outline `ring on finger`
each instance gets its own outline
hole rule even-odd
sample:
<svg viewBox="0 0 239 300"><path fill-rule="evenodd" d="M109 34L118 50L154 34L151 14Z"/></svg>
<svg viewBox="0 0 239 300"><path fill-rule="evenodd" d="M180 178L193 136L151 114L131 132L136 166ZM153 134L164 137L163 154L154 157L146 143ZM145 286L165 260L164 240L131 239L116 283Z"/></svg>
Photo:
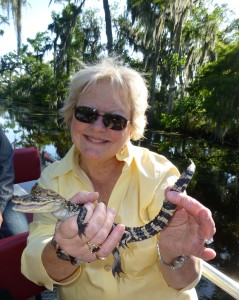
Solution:
<svg viewBox="0 0 239 300"><path fill-rule="evenodd" d="M100 256L96 253L94 253L95 257L99 260L103 261L107 259L107 257L102 257Z"/></svg>
<svg viewBox="0 0 239 300"><path fill-rule="evenodd" d="M209 245L209 244L213 243L214 240L212 236L211 238L205 240L205 244Z"/></svg>
<svg viewBox="0 0 239 300"><path fill-rule="evenodd" d="M91 252L91 253L95 253L99 251L101 248L101 246L96 244L92 244L89 242L87 242L88 247Z"/></svg>

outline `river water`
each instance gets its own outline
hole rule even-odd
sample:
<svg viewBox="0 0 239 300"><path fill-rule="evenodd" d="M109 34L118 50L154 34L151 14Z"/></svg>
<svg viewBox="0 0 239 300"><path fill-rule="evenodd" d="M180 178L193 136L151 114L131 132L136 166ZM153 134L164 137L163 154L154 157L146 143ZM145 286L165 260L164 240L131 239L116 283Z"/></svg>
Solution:
<svg viewBox="0 0 239 300"><path fill-rule="evenodd" d="M209 263L221 271L237 281L239 281L239 219L238 215L239 209L239 149L235 147L218 145L211 141L193 138L175 133L168 133L152 130L148 130L146 134L146 138L138 144L168 157L182 172L188 164L188 158L192 159L197 167L196 173L186 192L199 200L211 210L216 224L217 231L212 246L217 251L217 257ZM57 159L62 158L71 146L71 141L68 130L63 125L62 120L58 114L45 108L31 105L25 105L14 103L8 103L2 100L0 103L0 123L3 127L10 141L15 148L33 146L37 146L40 151L45 150ZM197 287L197 290L200 300L215 299L222 299L229 300L234 299L203 277Z"/></svg>

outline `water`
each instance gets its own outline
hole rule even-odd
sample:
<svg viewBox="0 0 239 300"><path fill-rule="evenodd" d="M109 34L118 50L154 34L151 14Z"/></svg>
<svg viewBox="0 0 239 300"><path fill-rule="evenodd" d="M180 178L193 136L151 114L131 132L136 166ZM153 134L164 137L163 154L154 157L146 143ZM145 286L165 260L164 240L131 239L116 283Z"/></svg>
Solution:
<svg viewBox="0 0 239 300"><path fill-rule="evenodd" d="M239 206L239 149L232 147L216 145L212 141L208 141L201 139L197 139L177 134L167 133L152 130L147 132L146 139L138 144L168 157L182 172L188 164L187 158L191 158L195 163L197 167L196 173L187 190L188 194L198 199L212 211L217 230L212 247L217 251L217 257L209 263L239 282L239 220L238 216ZM10 141L15 148L31 146L36 145L40 151L45 150L57 159L62 158L71 146L71 140L68 130L64 127L61 119L57 112L52 112L45 108L31 105L25 105L14 103L10 103L6 104L6 101L0 101L0 121ZM208 281L203 278L197 286L198 295L200 300L215 299L220 299L231 300L233 298Z"/></svg>

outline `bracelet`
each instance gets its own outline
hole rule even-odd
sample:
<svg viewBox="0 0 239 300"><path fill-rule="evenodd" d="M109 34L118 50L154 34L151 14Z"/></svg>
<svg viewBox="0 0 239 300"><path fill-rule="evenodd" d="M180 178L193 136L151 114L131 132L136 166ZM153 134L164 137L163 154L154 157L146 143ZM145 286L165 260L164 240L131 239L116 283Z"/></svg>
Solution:
<svg viewBox="0 0 239 300"><path fill-rule="evenodd" d="M182 255L175 258L169 263L165 262L162 257L160 252L159 243L157 243L157 247L158 255L162 263L168 267L174 270L177 270L181 268L185 263L187 259L187 256Z"/></svg>
<svg viewBox="0 0 239 300"><path fill-rule="evenodd" d="M81 265L84 261L79 260L72 256L67 254L61 249L59 245L56 241L54 237L53 237L51 242L56 251L56 254L58 258L66 261L70 261L71 264L75 266L77 266Z"/></svg>

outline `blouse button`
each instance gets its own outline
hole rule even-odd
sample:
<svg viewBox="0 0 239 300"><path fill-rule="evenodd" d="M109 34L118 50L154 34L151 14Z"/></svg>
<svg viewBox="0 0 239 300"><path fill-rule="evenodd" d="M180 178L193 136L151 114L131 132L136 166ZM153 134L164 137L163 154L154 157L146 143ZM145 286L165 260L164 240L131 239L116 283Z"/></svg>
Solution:
<svg viewBox="0 0 239 300"><path fill-rule="evenodd" d="M105 265L105 268L104 266L105 271L111 271L111 267L112 269L111 265Z"/></svg>

